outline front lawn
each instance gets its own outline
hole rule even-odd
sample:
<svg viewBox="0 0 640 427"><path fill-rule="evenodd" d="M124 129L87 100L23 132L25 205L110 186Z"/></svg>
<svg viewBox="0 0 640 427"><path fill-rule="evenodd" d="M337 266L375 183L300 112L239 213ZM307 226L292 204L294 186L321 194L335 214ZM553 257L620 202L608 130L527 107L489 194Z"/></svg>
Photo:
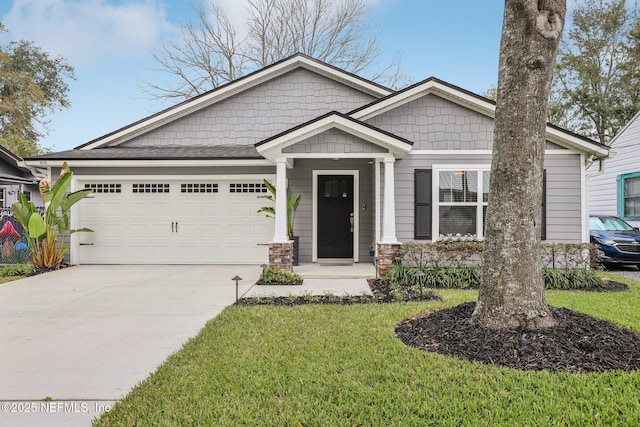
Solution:
<svg viewBox="0 0 640 427"><path fill-rule="evenodd" d="M25 277L26 276L16 276L4 277L0 276L0 285L6 283L21 279Z"/></svg>
<svg viewBox="0 0 640 427"><path fill-rule="evenodd" d="M571 374L512 370L425 352L404 346L394 335L394 329L402 320L420 313L476 300L476 291L438 290L441 301L381 304L230 307L206 325L203 331L99 420L96 426L245 426L297 426L476 425L532 426L561 425L640 425L640 373L607 372L602 374ZM548 291L548 299L551 305L566 307L612 321L640 332L640 284L627 279L618 279L630 285L630 291L614 293Z"/></svg>

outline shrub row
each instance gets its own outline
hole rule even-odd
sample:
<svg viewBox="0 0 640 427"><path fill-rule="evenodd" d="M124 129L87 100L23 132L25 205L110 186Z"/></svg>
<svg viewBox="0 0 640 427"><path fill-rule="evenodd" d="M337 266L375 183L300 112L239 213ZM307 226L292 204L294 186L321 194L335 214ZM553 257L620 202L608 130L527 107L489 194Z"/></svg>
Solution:
<svg viewBox="0 0 640 427"><path fill-rule="evenodd" d="M302 284L303 280L302 276L296 273L284 272L280 267L276 266L271 266L263 269L260 277L257 283L259 285L298 285Z"/></svg>
<svg viewBox="0 0 640 427"><path fill-rule="evenodd" d="M36 269L33 265L29 264L16 264L12 265L7 265L0 268L0 277L26 276L31 275L35 273Z"/></svg>
<svg viewBox="0 0 640 427"><path fill-rule="evenodd" d="M408 288L404 292L418 293L425 288L478 289L481 282L481 267L422 268L406 267L396 265L391 268L386 278L392 287L403 289ZM567 290L593 289L603 286L603 280L593 270L579 269L552 269L544 268L543 273L543 278L546 289ZM422 272L423 276L417 275L418 271Z"/></svg>

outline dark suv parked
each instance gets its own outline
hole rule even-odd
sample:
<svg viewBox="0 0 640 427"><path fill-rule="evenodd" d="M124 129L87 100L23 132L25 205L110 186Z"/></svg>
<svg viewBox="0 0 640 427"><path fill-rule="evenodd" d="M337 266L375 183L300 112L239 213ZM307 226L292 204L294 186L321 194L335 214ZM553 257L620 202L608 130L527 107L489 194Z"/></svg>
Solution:
<svg viewBox="0 0 640 427"><path fill-rule="evenodd" d="M602 262L606 265L635 265L640 269L640 230L630 225L620 218L613 216L604 216L592 215L590 218L590 239L591 243L598 245L602 252L601 257Z"/></svg>

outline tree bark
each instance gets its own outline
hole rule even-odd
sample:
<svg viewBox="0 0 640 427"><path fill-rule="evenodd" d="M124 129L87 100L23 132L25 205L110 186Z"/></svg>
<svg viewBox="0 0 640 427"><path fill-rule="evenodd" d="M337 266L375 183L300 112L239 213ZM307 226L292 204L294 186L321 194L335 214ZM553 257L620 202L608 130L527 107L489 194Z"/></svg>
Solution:
<svg viewBox="0 0 640 427"><path fill-rule="evenodd" d="M547 107L556 55L566 12L566 0L506 0L500 51L499 75L491 175L483 257L482 285L471 321L491 329L514 328L537 329L556 325L545 299L540 250L541 238L541 211Z"/></svg>

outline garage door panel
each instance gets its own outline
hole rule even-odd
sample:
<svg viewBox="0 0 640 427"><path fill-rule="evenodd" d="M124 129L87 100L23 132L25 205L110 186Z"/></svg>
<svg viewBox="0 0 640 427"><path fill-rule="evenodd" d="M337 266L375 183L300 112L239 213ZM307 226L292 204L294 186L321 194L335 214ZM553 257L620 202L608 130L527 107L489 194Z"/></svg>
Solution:
<svg viewBox="0 0 640 427"><path fill-rule="evenodd" d="M116 264L155 264L170 263L215 264L233 263L242 264L260 264L268 261L268 247L258 245L267 243L273 236L274 221L256 212L266 202L256 193L229 193L229 182L205 183L189 183L191 192L181 192L183 182L175 181L162 188L162 193L132 192L133 184L138 182L138 188L150 189L149 185L144 186L142 181L111 181L107 183L93 183L102 187L120 185L120 193L95 193L79 205L80 226L92 228L96 233L82 233L77 239L84 244L79 247L81 263Z"/></svg>

